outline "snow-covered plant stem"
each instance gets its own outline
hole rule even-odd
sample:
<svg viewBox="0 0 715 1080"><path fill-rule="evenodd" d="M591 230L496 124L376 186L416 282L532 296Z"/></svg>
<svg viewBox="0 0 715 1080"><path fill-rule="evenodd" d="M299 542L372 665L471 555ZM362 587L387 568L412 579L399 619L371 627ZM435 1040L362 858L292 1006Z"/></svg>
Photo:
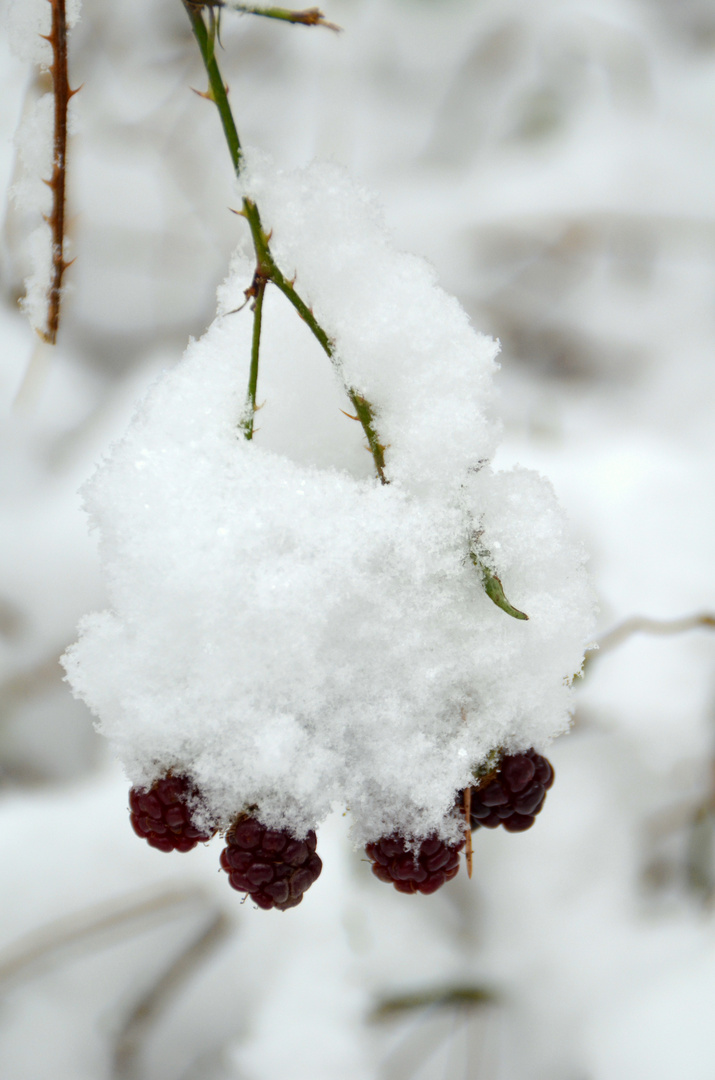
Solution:
<svg viewBox="0 0 715 1080"><path fill-rule="evenodd" d="M250 440L253 436L253 421L256 405L263 295L268 282L273 282L286 297L307 325L332 363L336 364L335 345L296 290L293 281L287 279L275 262L270 249L270 235L264 231L258 207L251 199L244 197L241 215L245 217L250 229L257 262L253 283L246 292L247 298L253 298L254 328L246 414L241 423L245 437ZM209 81L208 97L215 103L219 113L233 165L237 175L241 173L242 157L241 144L228 99L227 91L215 55L217 27L212 5L198 5L190 0L183 0L203 59ZM354 418L361 423L373 460L377 476L383 484L388 483L385 468L385 447L380 439L376 428L374 407L356 388L346 385L345 389L354 410ZM209 6L210 22L208 27L203 16L204 6ZM280 18L287 18L290 12L283 12Z"/></svg>
<svg viewBox="0 0 715 1080"><path fill-rule="evenodd" d="M307 325L332 363L336 365L335 344L294 288L294 281L288 280L274 261L270 248L270 234L265 234L257 204L244 196L241 214L246 220L250 229L257 263L252 284L245 292L247 299L252 299L254 322L249 380L245 410L240 425L247 440L253 439L255 413L257 408L257 393L263 301L266 285L272 281L286 297ZM241 144L228 98L227 88L216 60L215 47L218 36L218 21L214 9L225 5L199 0L182 0L187 11L205 66L209 82L209 91L205 96L214 102L219 112L228 147L236 174L240 175L242 164ZM376 473L383 485L389 483L385 468L385 446L379 436L375 421L376 411L371 402L354 387L346 384L345 390L354 410L352 417L361 424L372 456ZM500 579L490 565L490 553L470 543L469 557L480 573L485 591L495 605L513 618L527 620L528 616L508 602ZM288 21L335 27L323 21L318 8L307 12L291 12L284 9L254 9L251 5L235 5L231 7L250 13L268 15ZM203 20L204 7L209 11L209 25ZM311 13L311 19L302 18Z"/></svg>
<svg viewBox="0 0 715 1080"><path fill-rule="evenodd" d="M69 264L64 257L67 122L68 102L78 90L71 90L68 81L67 24L64 0L50 0L52 11L52 26L49 35L42 35L52 48L53 60L50 70L53 81L54 105L53 165L51 178L46 181L52 193L52 209L47 219L52 235L52 269L47 301L47 325L41 335L44 340L52 344L56 342L60 318L62 278Z"/></svg>

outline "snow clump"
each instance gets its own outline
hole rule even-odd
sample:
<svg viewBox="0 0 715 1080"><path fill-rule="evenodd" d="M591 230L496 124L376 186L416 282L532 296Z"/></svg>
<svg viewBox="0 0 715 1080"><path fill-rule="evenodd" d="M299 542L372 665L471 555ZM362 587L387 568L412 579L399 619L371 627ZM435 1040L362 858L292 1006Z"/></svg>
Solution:
<svg viewBox="0 0 715 1080"><path fill-rule="evenodd" d="M496 343L472 330L463 309L440 289L425 262L394 250L374 201L336 166L320 164L283 174L259 158L248 167L241 193L256 200L276 260L337 346L336 372L286 299L269 285L264 306L256 434L249 443L240 432L250 358L252 321L249 309L236 313L253 275L254 263L238 252L219 294L219 314L202 338L191 342L181 362L151 388L130 426L84 489L85 505L98 535L112 609L86 616L64 661L73 690L93 709L134 785L147 785L170 769L191 775L206 800L209 814L225 829L242 809L256 807L263 823L303 835L336 807L350 809L357 844L397 831L408 837L455 836L454 797L495 747L511 753L545 746L569 726L570 684L590 639L593 605L580 547L574 543L548 481L528 470L494 472L489 464L499 437L492 406ZM339 412L351 410L343 386L353 387L372 403L386 461L387 486L375 479L359 425ZM513 604L529 615L528 622L512 618L491 601L469 553L475 539Z"/></svg>

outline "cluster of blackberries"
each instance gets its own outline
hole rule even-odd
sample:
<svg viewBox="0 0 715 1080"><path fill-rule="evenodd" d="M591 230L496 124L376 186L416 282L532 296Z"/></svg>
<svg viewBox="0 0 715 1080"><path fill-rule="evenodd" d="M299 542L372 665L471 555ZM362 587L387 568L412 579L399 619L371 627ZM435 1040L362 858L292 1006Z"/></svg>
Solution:
<svg viewBox="0 0 715 1080"><path fill-rule="evenodd" d="M300 903L304 893L322 872L322 862L316 852L316 835L311 830L305 839L296 839L289 831L269 829L249 814L241 814L226 836L226 846L221 855L221 866L228 873L231 886L251 897L260 908L285 910ZM216 833L202 831L193 825L191 806L199 800L198 792L187 777L170 774L155 782L150 789L132 788L129 793L130 819L135 832L152 846L164 852L174 851L187 852L201 842L209 840Z"/></svg>
<svg viewBox="0 0 715 1080"><path fill-rule="evenodd" d="M260 908L286 910L299 904L306 890L318 879L323 865L316 851L316 834L311 830L303 840L295 837L286 829L269 829L251 814L242 813L228 832L220 860L233 888L248 895ZM554 774L549 761L532 749L520 754L503 756L497 769L457 797L456 812L466 814L469 807L469 828L504 826L511 833L529 829L544 804L546 792L553 784ZM137 834L158 850L187 852L215 834L194 827L191 808L199 801L199 794L187 776L168 775L156 781L150 789L131 788L129 796L131 824ZM433 893L457 874L464 840L449 844L432 835L410 846L406 838L394 833L365 846L375 876L404 893Z"/></svg>
<svg viewBox="0 0 715 1080"><path fill-rule="evenodd" d="M498 767L467 792L460 792L454 808L457 813L466 813L465 807L469 804L471 830L481 827L494 828L501 825L508 831L517 832L529 829L543 806L547 790L551 787L554 777L553 769L547 759L531 749L522 754L503 756ZM373 864L372 871L382 881L393 884L397 891L430 893L455 876L459 867L459 853L465 844L449 845L434 837L423 840L417 849L410 850L404 838L394 834L367 845L366 852Z"/></svg>

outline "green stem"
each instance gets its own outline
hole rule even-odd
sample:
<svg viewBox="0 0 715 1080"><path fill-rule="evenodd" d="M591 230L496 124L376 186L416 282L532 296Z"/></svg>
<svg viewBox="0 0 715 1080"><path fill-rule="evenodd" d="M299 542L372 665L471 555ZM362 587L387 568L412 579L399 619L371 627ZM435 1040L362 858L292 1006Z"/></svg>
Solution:
<svg viewBox="0 0 715 1080"><path fill-rule="evenodd" d="M186 10L203 59L209 81L210 95L218 110L235 172L239 175L242 162L242 153L238 133L228 100L228 94L215 57L215 45L216 29L214 23L210 34L204 21L201 8L192 4L190 0L182 0Z"/></svg>
<svg viewBox="0 0 715 1080"><path fill-rule="evenodd" d="M259 263L265 276L274 283L290 302L308 326L332 363L337 367L337 361L334 343L317 321L312 311L295 290L292 283L285 278L273 259L256 204L244 198L244 214L251 229L254 245ZM346 386L346 391L355 410L356 417L362 425L373 460L376 472L382 484L388 483L385 471L385 446L381 443L374 424L374 409L370 402L353 387Z"/></svg>
<svg viewBox="0 0 715 1080"><path fill-rule="evenodd" d="M245 415L242 424L245 439L248 441L252 440L254 431L254 416L257 409L256 405L259 361L259 357L263 302L267 281L266 277L261 277L257 274L254 279L255 297L253 308L254 317L251 354L251 361Z"/></svg>

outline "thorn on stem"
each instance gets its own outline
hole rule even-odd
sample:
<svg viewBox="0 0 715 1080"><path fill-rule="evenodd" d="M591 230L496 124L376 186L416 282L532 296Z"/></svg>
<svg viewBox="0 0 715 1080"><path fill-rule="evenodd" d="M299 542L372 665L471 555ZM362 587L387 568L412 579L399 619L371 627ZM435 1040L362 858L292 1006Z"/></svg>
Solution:
<svg viewBox="0 0 715 1080"><path fill-rule="evenodd" d="M201 98L209 101L215 104L215 98L210 88L204 92L197 90L196 88L190 87L190 88L195 94Z"/></svg>
<svg viewBox="0 0 715 1080"><path fill-rule="evenodd" d="M246 307L249 302L250 297L246 299L240 306L225 313L227 316L233 314L238 313Z"/></svg>

